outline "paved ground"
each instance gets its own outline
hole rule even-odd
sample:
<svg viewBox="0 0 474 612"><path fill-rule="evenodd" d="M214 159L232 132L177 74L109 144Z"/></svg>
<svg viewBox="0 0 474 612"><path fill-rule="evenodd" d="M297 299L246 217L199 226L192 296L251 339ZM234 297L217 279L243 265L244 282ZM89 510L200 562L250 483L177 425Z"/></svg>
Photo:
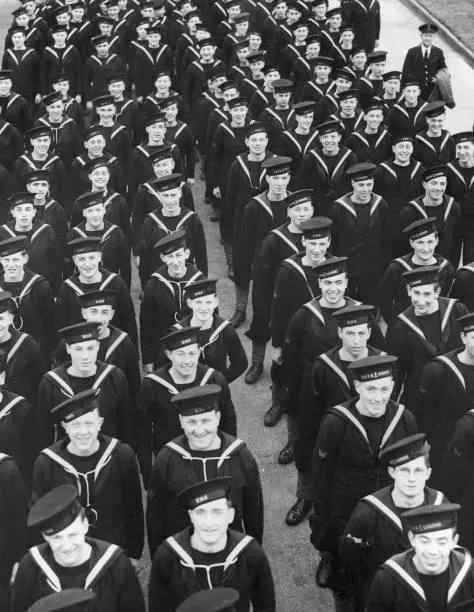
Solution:
<svg viewBox="0 0 474 612"><path fill-rule="evenodd" d="M269 404L269 387L268 366L264 375L256 386L250 387L239 381L232 385L232 394L237 408L239 421L239 434L247 443L258 459L261 469L266 505L265 547L271 561L277 590L278 612L327 611L331 609L329 595L315 586L313 579L316 557L308 541L308 527L306 523L296 528L290 529L285 526L283 521L286 511L293 501L295 486L294 467L281 467L276 464L276 454L286 441L284 422L273 429L265 429L262 424L262 417ZM382 26L381 47L389 52L389 68L401 67L406 49L418 43L417 27L420 22L397 0L385 0L382 4ZM208 221L209 210L203 202L203 184L198 180L195 191L197 207L205 225L210 263L210 276L222 278L218 285L222 315L228 317L233 313L233 285L225 276L225 263L216 225ZM443 45L453 77L458 106L448 116L448 128L454 131L470 128L473 120L472 101L474 97L474 73L461 58ZM19 3L15 0L0 0L0 39L3 39L10 22L10 13ZM250 344L243 335L243 340L248 352ZM136 274L133 295L137 296ZM144 575L150 560L145 559Z"/></svg>

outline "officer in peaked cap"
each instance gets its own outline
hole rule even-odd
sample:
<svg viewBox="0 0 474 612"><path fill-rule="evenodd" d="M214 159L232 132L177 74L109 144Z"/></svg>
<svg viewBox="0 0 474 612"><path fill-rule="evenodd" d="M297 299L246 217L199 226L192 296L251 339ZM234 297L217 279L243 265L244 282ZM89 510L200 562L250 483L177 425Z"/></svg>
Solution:
<svg viewBox="0 0 474 612"><path fill-rule="evenodd" d="M460 506L456 504L444 503L439 505L426 505L403 512L402 517L412 548L389 559L378 569L369 592L366 610L372 612L380 610L415 611L426 609L426 606L441 605L455 609L456 605L474 597L474 568L469 554L466 549L458 547L457 518Z"/></svg>
<svg viewBox="0 0 474 612"><path fill-rule="evenodd" d="M350 568L352 578L358 583L355 589L356 609L364 609L367 594L374 575L378 567L393 555L406 551L410 546L407 534L403 527L401 516L408 508L444 503L448 501L442 493L426 486L431 474L429 448L425 434L419 433L404 438L395 443L385 447L380 454L380 461L387 468L392 481L390 485L362 498L354 510L346 527L340 550L340 556L345 566Z"/></svg>
<svg viewBox="0 0 474 612"><path fill-rule="evenodd" d="M218 477L194 484L181 491L178 496L187 507L192 526L170 537L159 546L154 556L150 580L150 612L158 612L163 601L169 602L170 606L175 610L191 593L220 587L225 576L225 586L236 589L240 596L239 602L236 606L236 612L245 612L252 606L256 610L275 610L275 598L272 574L265 554L259 544L251 536L236 532L230 527L236 513L231 500L232 477ZM195 579L192 587L187 586L187 579L180 569L184 559ZM215 527L211 533L208 528L210 517L220 515L219 520L211 519ZM200 551L206 549L205 559Z"/></svg>
<svg viewBox="0 0 474 612"><path fill-rule="evenodd" d="M434 78L439 70L447 68L443 50L434 44L435 36L438 30L437 25L430 23L426 23L419 26L421 44L411 48L407 51L402 70L402 79L413 78L418 79L421 84L421 96L423 100L427 100L434 86Z"/></svg>
<svg viewBox="0 0 474 612"><path fill-rule="evenodd" d="M109 610L113 612L145 612L145 605L143 595L134 568L123 550L117 546L88 536L89 522L84 509L80 502L76 486L69 484L53 488L34 503L28 516L27 524L34 534L40 533L44 542L29 550L20 562L13 589L16 612L27 612L30 606L43 597L62 590L61 585L66 584L72 588L88 589L97 595L91 612Z"/></svg>
<svg viewBox="0 0 474 612"><path fill-rule="evenodd" d="M326 559L338 558L338 542L355 507L363 496L373 493L382 486L390 485L390 476L372 457L379 456L384 447L416 432L417 426L414 416L402 406L390 399L395 385L396 357L384 354L371 356L352 362L348 368L357 395L352 399L330 409L321 425L313 454L313 472L314 516L311 520L312 533L311 540L314 545ZM372 426L375 418L379 424L376 433ZM334 593L335 601L339 600L340 594ZM341 594L348 594L343 586ZM373 403L374 392L378 399Z"/></svg>

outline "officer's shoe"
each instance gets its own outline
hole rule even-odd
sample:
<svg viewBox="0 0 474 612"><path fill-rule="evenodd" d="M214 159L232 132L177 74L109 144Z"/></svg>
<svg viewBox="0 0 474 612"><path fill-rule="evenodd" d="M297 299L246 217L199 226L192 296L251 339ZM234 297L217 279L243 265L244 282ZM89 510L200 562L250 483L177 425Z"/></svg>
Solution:
<svg viewBox="0 0 474 612"><path fill-rule="evenodd" d="M289 510L285 518L285 521L288 526L295 526L301 523L306 517L309 513L312 507L312 502L304 499L300 497L298 497L295 503Z"/></svg>
<svg viewBox="0 0 474 612"><path fill-rule="evenodd" d="M255 384L261 376L263 371L263 364L260 362L252 364L246 373L245 378L245 383L249 385Z"/></svg>
<svg viewBox="0 0 474 612"><path fill-rule="evenodd" d="M233 315L229 321L232 326L235 329L239 328L244 321L245 323L246 317L246 312L242 310L236 310Z"/></svg>
<svg viewBox="0 0 474 612"><path fill-rule="evenodd" d="M281 465L287 465L293 462L295 458L294 445L291 441L288 441L284 448L280 452L278 456L278 463Z"/></svg>
<svg viewBox="0 0 474 612"><path fill-rule="evenodd" d="M273 403L269 410L265 413L264 418L264 425L267 427L274 427L280 420L283 414L283 410L280 403Z"/></svg>

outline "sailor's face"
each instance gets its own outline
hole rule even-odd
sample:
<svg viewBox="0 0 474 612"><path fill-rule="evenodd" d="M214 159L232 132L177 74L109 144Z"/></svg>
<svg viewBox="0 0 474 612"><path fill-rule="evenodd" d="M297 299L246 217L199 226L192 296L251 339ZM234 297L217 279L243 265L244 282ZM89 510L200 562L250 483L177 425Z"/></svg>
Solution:
<svg viewBox="0 0 474 612"><path fill-rule="evenodd" d="M106 188L108 184L110 177L110 173L106 165L95 168L90 174L89 177L91 183L96 190L102 190Z"/></svg>
<svg viewBox="0 0 474 612"><path fill-rule="evenodd" d="M389 468L389 473L394 481L394 488L407 498L415 498L422 494L427 481L431 474L431 469L427 466L425 457L421 456L396 467Z"/></svg>
<svg viewBox="0 0 474 612"><path fill-rule="evenodd" d="M423 262L427 262L423 265L428 265L427 261L428 262L433 258L439 239L435 233L431 233L416 240L410 240L410 244L414 252Z"/></svg>
<svg viewBox="0 0 474 612"><path fill-rule="evenodd" d="M314 209L310 200L299 204L288 209L288 216L297 227L300 227L303 222L309 219L313 216Z"/></svg>
<svg viewBox="0 0 474 612"><path fill-rule="evenodd" d="M310 259L313 264L321 263L325 258L326 253L329 247L331 241L330 236L327 236L322 238L303 238L302 242L306 252L306 256ZM340 293L336 290L335 292L328 288L327 291L331 293ZM332 279L326 279L328 282Z"/></svg>
<svg viewBox="0 0 474 612"><path fill-rule="evenodd" d="M411 300L416 316L424 316L432 312L440 293L440 288L434 283L423 285L419 285L407 288L408 294Z"/></svg>
<svg viewBox="0 0 474 612"><path fill-rule="evenodd" d="M81 311L84 320L88 322L99 323L99 334L104 331L108 327L114 316L115 311L111 305L103 304L105 305L97 305L82 309Z"/></svg>
<svg viewBox="0 0 474 612"><path fill-rule="evenodd" d="M97 135L92 137L85 141L84 146L93 157L101 156L106 146L106 142L104 136L100 135Z"/></svg>
<svg viewBox="0 0 474 612"><path fill-rule="evenodd" d="M52 535L42 535L49 546L56 562L63 567L73 567L77 565L82 558L85 544L85 539L88 529L88 523L86 519L78 516L74 522L64 529Z"/></svg>
<svg viewBox="0 0 474 612"><path fill-rule="evenodd" d="M200 350L198 344L190 344L192 345L184 346L172 351L167 351L167 355L171 362L174 369L184 377L188 377L195 373L198 365L200 354Z"/></svg>
<svg viewBox="0 0 474 612"><path fill-rule="evenodd" d="M89 455L95 448L103 422L103 418L99 416L99 411L95 409L67 423L61 423L70 441L71 449L75 454L82 455Z"/></svg>
<svg viewBox="0 0 474 612"><path fill-rule="evenodd" d="M189 512L190 519L194 527L195 533L205 544L211 546L222 539L226 535L228 527L232 522L234 518L234 510L228 506L227 500L223 498L200 505Z"/></svg>
<svg viewBox="0 0 474 612"><path fill-rule="evenodd" d="M391 375L377 379L368 381L354 381L355 390L359 396L359 401L368 417L377 418L384 414L394 387L394 381Z"/></svg>
<svg viewBox="0 0 474 612"><path fill-rule="evenodd" d="M458 541L458 537L453 528L419 534L408 533L410 543L415 551L415 562L425 574L432 575L438 575L445 571L448 565L450 555Z"/></svg>
<svg viewBox="0 0 474 612"><path fill-rule="evenodd" d="M25 266L28 260L26 253L18 252L0 258L0 261L4 271L6 278L15 278L22 274Z"/></svg>
<svg viewBox="0 0 474 612"><path fill-rule="evenodd" d="M31 193L32 193L40 199L44 198L48 195L49 191L49 182L44 180L38 180L28 184L26 189Z"/></svg>
<svg viewBox="0 0 474 612"><path fill-rule="evenodd" d="M11 213L16 225L20 228L29 228L31 225L36 214L36 207L32 204L26 203L24 204L18 205L11 209Z"/></svg>
<svg viewBox="0 0 474 612"><path fill-rule="evenodd" d="M96 340L88 340L86 341L76 342L70 345L66 344L66 350L70 358L72 366L76 369L82 372L89 372L94 365L96 364L99 350L99 342Z"/></svg>
<svg viewBox="0 0 474 612"><path fill-rule="evenodd" d="M101 260L101 252L91 252L89 253L81 253L73 256L73 261L81 275L87 278L91 278L99 271L99 267Z"/></svg>
<svg viewBox="0 0 474 612"><path fill-rule="evenodd" d="M0 338L4 338L8 333L13 322L13 315L9 311L5 311L0 313Z"/></svg>
<svg viewBox="0 0 474 612"><path fill-rule="evenodd" d="M339 338L340 338L344 347L353 357L358 358L366 350L371 331L369 326L366 322L361 324L344 327L338 331Z"/></svg>
<svg viewBox="0 0 474 612"><path fill-rule="evenodd" d="M162 254L161 258L167 267L169 273L175 276L185 270L186 262L189 257L190 253L189 249L185 248L180 248L170 253Z"/></svg>
<svg viewBox="0 0 474 612"><path fill-rule="evenodd" d="M346 273L341 273L325 278L319 279L319 287L323 296L329 304L333 304L336 305L344 299L344 295L347 288L348 279Z"/></svg>
<svg viewBox="0 0 474 612"><path fill-rule="evenodd" d="M193 313L193 315L198 321L207 322L214 312L218 305L218 299L215 294L211 294L190 299L189 298L187 302Z"/></svg>
<svg viewBox="0 0 474 612"><path fill-rule="evenodd" d="M258 155L264 153L268 144L268 137L265 132L262 132L253 134L246 139L246 143L250 152L250 153Z"/></svg>
<svg viewBox="0 0 474 612"><path fill-rule="evenodd" d="M180 414L179 418L182 429L191 446L195 450L207 450L215 440L217 435L220 418L220 411L212 410L207 412L199 414L186 416Z"/></svg>

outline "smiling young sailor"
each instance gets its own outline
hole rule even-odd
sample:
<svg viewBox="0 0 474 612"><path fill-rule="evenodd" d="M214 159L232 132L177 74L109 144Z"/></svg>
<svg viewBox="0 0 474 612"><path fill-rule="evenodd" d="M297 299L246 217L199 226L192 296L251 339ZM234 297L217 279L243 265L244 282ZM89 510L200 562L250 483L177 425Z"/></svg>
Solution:
<svg viewBox="0 0 474 612"><path fill-rule="evenodd" d="M140 310L140 334L142 353L143 368L145 372L150 373L156 368L162 366L166 360L161 343L161 339L177 321L189 314L190 310L185 297L185 291L193 282L203 279L204 275L193 265L188 263L190 252L186 240L186 234L184 230L170 233L157 242L154 246L162 261L162 265L155 270L144 287L143 297Z"/></svg>
<svg viewBox="0 0 474 612"><path fill-rule="evenodd" d="M43 276L33 273L27 266L29 256L28 256L25 237L20 236L9 238L0 242L0 262L3 270L0 274L0 290L10 293L12 300L8 307L11 313L15 315L14 322L17 329L32 335L39 344L45 357L48 358L55 344L56 331L54 327L54 300L52 288L49 283Z"/></svg>
<svg viewBox="0 0 474 612"><path fill-rule="evenodd" d="M57 486L71 484L77 487L81 505L85 508L90 528L90 535L121 546L130 558L138 561L142 553L144 541L143 510L140 477L135 455L131 448L117 439L100 433L104 420L101 415L96 389L90 389L78 393L55 407L52 412L53 420L64 429L66 436L55 444L42 450L35 462L34 468L32 497L35 501Z"/></svg>
<svg viewBox="0 0 474 612"><path fill-rule="evenodd" d="M460 302L447 298L440 297L439 270L434 266L424 266L403 273L412 305L392 320L387 331L387 345L390 352L398 357L404 390L402 400L415 414L419 407L416 402L421 373L425 364L436 357L456 348L460 343L460 327L459 318L467 313L467 307Z"/></svg>
<svg viewBox="0 0 474 612"><path fill-rule="evenodd" d="M81 307L81 311L84 321L98 324L98 339L100 344L98 357L100 361L116 366L122 370L127 379L132 400L136 399L141 383L139 360L137 350L129 335L111 324L115 315L117 291L105 289L85 293L78 297ZM54 354L54 361L59 365L67 360L67 356L64 337L60 342Z"/></svg>
<svg viewBox="0 0 474 612"><path fill-rule="evenodd" d="M61 431L54 427L53 409L67 398L71 398L79 392L91 389L99 391L99 406L104 419L104 432L119 439L135 448L135 423L136 415L130 398L127 380L123 372L115 366L98 361L99 339L98 323L83 322L58 330L64 337L69 360L43 375L38 392L38 435L45 448L62 436Z"/></svg>
<svg viewBox="0 0 474 612"><path fill-rule="evenodd" d="M81 505L76 487L71 485L63 485L50 491L34 504L28 516L28 527L40 532L45 542L30 549L20 562L14 588L14 612L26 612L33 603L48 595L60 592L65 588L79 588L88 589L97 595L90 612L145 612L145 604L139 582L132 564L122 549L116 545L86 536L90 526L85 511Z"/></svg>
<svg viewBox="0 0 474 612"><path fill-rule="evenodd" d="M369 593L366 612L409 612L428 610L455 610L456 605L474 597L474 569L471 556L467 550L457 546L457 516L460 508L459 504L443 504L436 506L425 506L407 511L402 516L412 548L391 558L380 567L376 574Z"/></svg>
<svg viewBox="0 0 474 612"><path fill-rule="evenodd" d="M397 359L389 355L378 355L355 361L349 366L357 396L346 402L330 409L321 425L314 450L312 477L314 500L314 515L311 520L311 541L323 557L334 561L338 555L338 542L355 507L362 497L390 484L390 477L379 463L380 452L387 446L415 433L417 428L413 415L403 407L390 399L395 383L394 376ZM334 593L336 602L342 593ZM343 588L342 596L347 595Z"/></svg>
<svg viewBox="0 0 474 612"><path fill-rule="evenodd" d="M425 434L421 433L412 435L384 448L380 454L380 460L386 467L394 483L362 498L354 510L346 527L339 552L342 563L350 568L352 580L356 581L355 596L356 610L363 611L368 591L374 575L378 567L389 558L410 548L410 544L400 515L408 509L429 505L438 505L448 501L442 493L426 486L431 474L429 448Z"/></svg>
<svg viewBox="0 0 474 612"><path fill-rule="evenodd" d="M228 320L225 320L216 313L219 303L216 287L217 279L201 279L186 287L186 302L191 311L173 327L180 329L187 327L198 327L202 363L217 370L225 376L227 382L231 383L242 375L248 364L247 356L237 333Z"/></svg>
<svg viewBox="0 0 474 612"><path fill-rule="evenodd" d="M235 510L235 517L232 523L232 529L243 531L255 538L261 545L263 534L264 507L259 469L256 460L243 441L221 431L219 425L221 416L218 400L221 389L218 385L211 384L200 387L192 387L175 395L171 400L178 413L183 434L169 442L160 450L153 465L148 489L147 522L148 540L152 559L157 548L165 538L186 528L190 525L186 507L178 493L190 484L223 476L230 476L234 485L231 494L232 504Z"/></svg>
<svg viewBox="0 0 474 612"><path fill-rule="evenodd" d="M73 262L77 269L70 277L64 280L60 288L56 305L56 319L58 328L81 322L82 318L79 296L92 291L107 289L117 291L115 303L116 307L113 322L120 329L128 333L135 345L138 346L137 327L133 303L125 281L118 275L101 266L102 256L100 244L100 238L92 237L79 237L66 245L71 249Z"/></svg>
<svg viewBox="0 0 474 612"><path fill-rule="evenodd" d="M205 365L199 363L200 352L199 347L199 328L192 327L173 331L161 339L168 360L167 364L144 377L139 396L140 412L142 419L140 426L139 460L145 484L147 485L152 462L152 454L156 455L165 444L180 434L180 425L177 412L172 400L180 392L192 387L216 384L221 390L218 400L221 416L220 427L225 433L235 436L237 427L236 422L236 415L229 388L224 375Z"/></svg>
<svg viewBox="0 0 474 612"><path fill-rule="evenodd" d="M356 395L352 377L349 372L349 366L355 361L383 353L368 344L375 320L375 307L355 304L336 311L333 316L337 319L337 330L338 340L337 345L317 357L311 369L310 378L305 386L304 399L301 404L298 419L298 438L295 450L295 459L298 470L304 473L309 473L311 469L311 460L321 421L331 407L349 400ZM291 525L297 524L304 517L301 513L290 510L285 521Z"/></svg>
<svg viewBox="0 0 474 612"><path fill-rule="evenodd" d="M387 323L391 322L395 316L410 306L410 300L403 277L404 272L427 266L436 266L439 270L439 282L442 296L446 296L451 286L455 272L449 261L436 252L439 242L439 236L436 224L436 218L430 217L416 220L403 228L404 241L408 239L409 245L412 251L405 255L394 259L385 270L378 288L378 304L381 313Z"/></svg>
<svg viewBox="0 0 474 612"><path fill-rule="evenodd" d="M266 555L258 543L250 535L244 535L229 528L234 519L235 513L231 499L232 478L221 477L191 485L179 493L187 507L192 526L170 537L158 548L153 560L150 581L150 612L165 612L171 608L175 609L191 594L223 585L236 589L241 596L236 608L236 612L248 612L251 604L256 611L275 612L275 598L272 574Z"/></svg>
<svg viewBox="0 0 474 612"><path fill-rule="evenodd" d="M319 288L321 295L301 306L291 318L285 333L283 349L283 370L288 386L283 402L285 409L289 413L288 426L288 442L281 454L284 458L297 442L299 435L298 421L299 413L305 401L312 402L311 383L311 370L316 357L337 345L339 341L337 317L332 316L341 308L359 305L359 303L345 295L348 283L347 272L347 257L338 258L334 257L326 260L315 267ZM298 470L297 500L290 509L291 514L306 514L310 511L312 497L310 473ZM372 328L372 340L376 348L383 348L384 340L378 325L374 324Z"/></svg>

